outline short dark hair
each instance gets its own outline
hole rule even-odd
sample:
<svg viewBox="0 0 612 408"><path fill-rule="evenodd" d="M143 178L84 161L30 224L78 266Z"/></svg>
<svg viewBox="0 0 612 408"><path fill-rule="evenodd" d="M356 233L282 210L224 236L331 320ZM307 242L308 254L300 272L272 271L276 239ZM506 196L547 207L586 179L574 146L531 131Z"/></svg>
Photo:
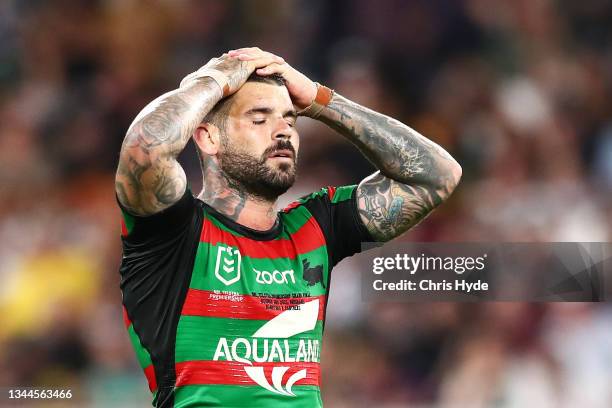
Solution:
<svg viewBox="0 0 612 408"><path fill-rule="evenodd" d="M226 124L230 108L232 107L233 94L221 99L206 116L203 121L206 122L211 123L218 127L221 133L221 138L225 137ZM273 74L265 76L259 75L254 72L248 78L245 82L254 82L271 84L279 86L286 86L286 81L281 74ZM201 165L204 165L202 153L196 143L196 149Z"/></svg>

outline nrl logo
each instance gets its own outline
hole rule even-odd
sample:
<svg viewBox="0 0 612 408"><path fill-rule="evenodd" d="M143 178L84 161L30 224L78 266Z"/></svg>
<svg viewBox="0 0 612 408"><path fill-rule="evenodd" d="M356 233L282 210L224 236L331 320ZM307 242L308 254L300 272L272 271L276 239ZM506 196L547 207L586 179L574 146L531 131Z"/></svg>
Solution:
<svg viewBox="0 0 612 408"><path fill-rule="evenodd" d="M215 276L223 283L228 286L236 282L240 279L241 265L241 255L238 249L224 246L218 246L217 257L215 269Z"/></svg>

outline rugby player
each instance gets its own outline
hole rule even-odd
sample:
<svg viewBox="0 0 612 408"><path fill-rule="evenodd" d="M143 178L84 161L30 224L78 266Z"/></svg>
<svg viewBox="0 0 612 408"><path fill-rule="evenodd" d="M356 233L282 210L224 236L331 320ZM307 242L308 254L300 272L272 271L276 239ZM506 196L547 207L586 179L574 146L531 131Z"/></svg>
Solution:
<svg viewBox="0 0 612 408"><path fill-rule="evenodd" d="M280 57L253 47L228 51L185 78L179 88L160 96L143 109L128 129L122 148L116 176L116 193L122 212L123 257L120 269L125 323L153 395L154 407L321 407L320 388L320 351L331 270L340 260L359 251L361 242L391 240L408 230L449 197L461 177L461 167L445 150L404 124L351 101L295 70ZM356 185L323 188L277 212L276 201L295 181L300 139L295 124L300 115L321 121L352 142L379 170ZM202 166L203 189L195 198L176 158L192 137L195 142Z"/></svg>

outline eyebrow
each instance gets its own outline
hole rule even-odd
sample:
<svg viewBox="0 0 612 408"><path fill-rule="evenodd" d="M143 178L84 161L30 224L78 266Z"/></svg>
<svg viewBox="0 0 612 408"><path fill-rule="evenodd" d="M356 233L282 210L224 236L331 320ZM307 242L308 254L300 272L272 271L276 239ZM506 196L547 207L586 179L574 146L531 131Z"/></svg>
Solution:
<svg viewBox="0 0 612 408"><path fill-rule="evenodd" d="M257 113L264 114L271 114L274 110L268 107L256 107L251 109L250 109L244 114L248 115L259 114ZM295 119L297 119L297 112L293 109L292 109L285 111L283 114L283 118L288 117Z"/></svg>

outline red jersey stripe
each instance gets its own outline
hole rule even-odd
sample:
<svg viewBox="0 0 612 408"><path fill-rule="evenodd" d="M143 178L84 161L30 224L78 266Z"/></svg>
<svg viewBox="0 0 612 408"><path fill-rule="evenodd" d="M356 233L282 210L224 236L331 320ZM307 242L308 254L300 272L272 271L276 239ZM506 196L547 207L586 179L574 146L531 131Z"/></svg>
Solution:
<svg viewBox="0 0 612 408"><path fill-rule="evenodd" d="M299 254L304 254L320 247L326 244L324 236L319 226L312 216L301 228L292 235L292 239L283 239L264 241L258 241L243 237L239 237L221 229L215 225L208 219L204 220L200 241L214 245L219 243L223 243L228 245L237 246L242 255L254 258L265 258L269 259L286 258L294 259Z"/></svg>
<svg viewBox="0 0 612 408"><path fill-rule="evenodd" d="M124 219L122 217L120 221L121 227L121 234L124 238L125 237L128 235L127 227Z"/></svg>
<svg viewBox="0 0 612 408"><path fill-rule="evenodd" d="M127 311L124 305L122 305L123 321L126 328L130 328L129 327L131 324L131 322L127 314Z"/></svg>
<svg viewBox="0 0 612 408"><path fill-rule="evenodd" d="M288 363L278 362L254 363L250 365L234 361L189 361L176 364L176 386L194 385L198 384L203 385L219 384L232 385L257 385L247 374L243 367L264 367L265 376L269 384L272 384L271 378L271 374L273 367L290 367L284 374L282 384L286 384L290 376L300 370L306 369L306 377L296 382L295 385L313 385L318 386L320 377L320 366L318 362L304 362Z"/></svg>
<svg viewBox="0 0 612 408"><path fill-rule="evenodd" d="M156 378L155 374L154 367L152 364L143 369L149 386L150 391L153 392L158 389L157 388Z"/></svg>
<svg viewBox="0 0 612 408"><path fill-rule="evenodd" d="M302 204L302 202L298 200L299 201L295 201L289 204L281 211L286 212L287 212L294 208L295 208Z"/></svg>
<svg viewBox="0 0 612 408"><path fill-rule="evenodd" d="M329 200L331 201L333 198L336 191L336 187L330 186L327 187L327 188Z"/></svg>
<svg viewBox="0 0 612 408"><path fill-rule="evenodd" d="M237 295L231 299L226 299L222 294L218 294L212 291L193 289L190 288L183 306L182 315L210 317L231 318L253 320L270 320L285 310L273 310L271 306L261 301L267 299L273 299L270 297L261 297L242 295ZM311 297L299 297L286 298L292 302L287 306L292 306L318 299L319 299L319 307L318 320L323 320L325 307L325 295ZM241 302L236 300L241 298Z"/></svg>

